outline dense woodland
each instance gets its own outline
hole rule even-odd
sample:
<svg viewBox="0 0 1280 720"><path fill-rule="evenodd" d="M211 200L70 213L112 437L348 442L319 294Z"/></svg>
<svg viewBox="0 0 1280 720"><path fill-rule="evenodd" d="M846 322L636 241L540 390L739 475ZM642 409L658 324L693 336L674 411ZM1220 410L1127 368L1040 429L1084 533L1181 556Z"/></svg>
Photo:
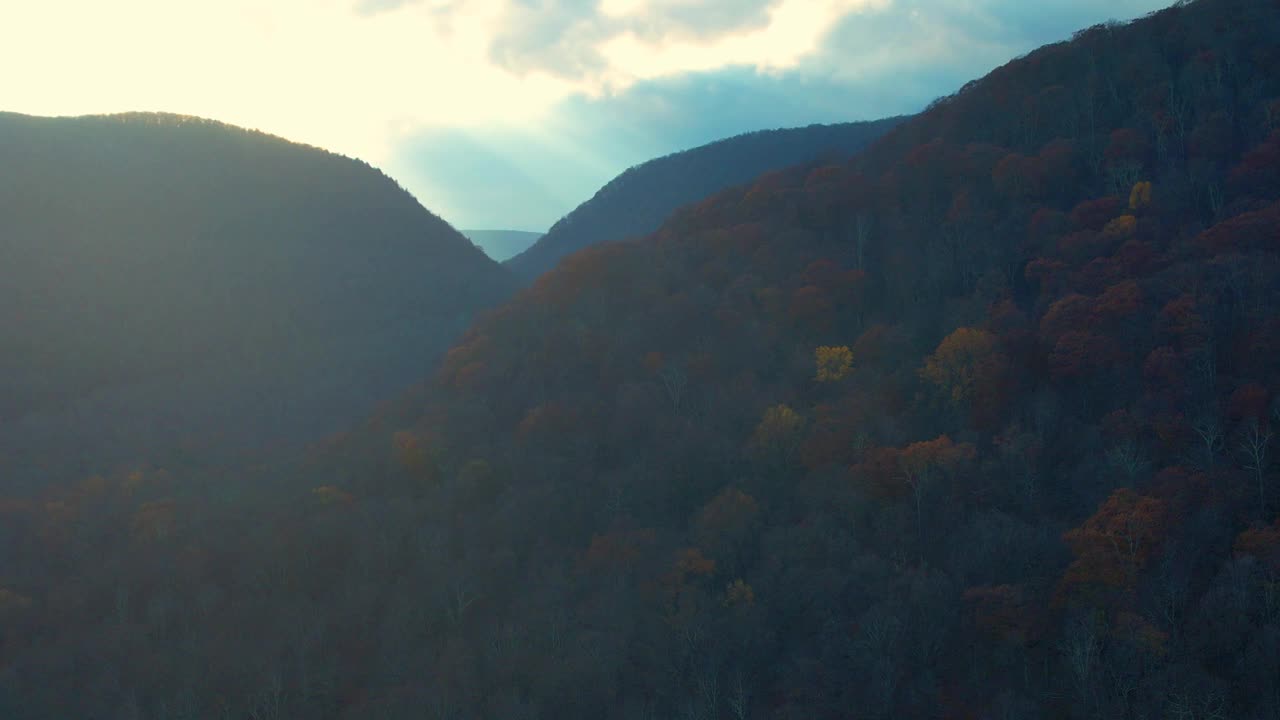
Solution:
<svg viewBox="0 0 1280 720"><path fill-rule="evenodd" d="M99 470L118 462L171 461L158 450L178 444L199 456L295 441L346 426L420 377L466 327L470 313L504 299L512 289L508 274L386 176L365 163L267 135L197 118L140 113L76 118L42 118L0 113L0 336L0 488Z"/></svg>
<svg viewBox="0 0 1280 720"><path fill-rule="evenodd" d="M676 209L736 185L751 182L762 173L823 158L839 160L861 150L901 122L904 118L888 118L883 120L755 131L658 158L631 168L609 182L592 197L560 220L535 244L503 263L527 285L557 265L564 257L595 244L629 239L655 232Z"/></svg>
<svg viewBox="0 0 1280 720"><path fill-rule="evenodd" d="M308 458L195 481L179 467L140 467L0 504L0 716L28 718L776 718L1280 718L1280 400L1280 5L1270 0L1197 0L1124 26L1098 26L1012 62L940 101L849 161L779 170L680 210L652 237L583 250L475 324L428 381L361 427L315 448Z"/></svg>

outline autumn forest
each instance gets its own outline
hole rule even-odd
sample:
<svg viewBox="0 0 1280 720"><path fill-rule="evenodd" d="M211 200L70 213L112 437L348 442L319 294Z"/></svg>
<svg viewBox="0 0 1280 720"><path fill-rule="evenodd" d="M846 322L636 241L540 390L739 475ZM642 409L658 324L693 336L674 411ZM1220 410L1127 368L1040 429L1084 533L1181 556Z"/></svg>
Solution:
<svg viewBox="0 0 1280 720"><path fill-rule="evenodd" d="M275 241L342 259L271 263L245 287L280 316L244 310L251 349L234 347L234 364L259 351L260 382L282 387L318 354L339 373L365 373L400 346L426 357L306 413L348 418L336 427L297 423L267 444L210 439L214 418L172 437L156 429L125 458L85 454L74 464L35 457L0 465L15 477L0 498L0 717L147 719L403 718L693 720L1280 718L1280 8L1274 0L1191 0L1127 24L1102 24L1013 60L908 118L876 125L866 148L784 165L684 203L654 233L579 249L535 279L516 279L369 167L262 138L149 116L124 122L129 144L154 130L172 144L224 143L192 160L209 168L203 190L229 211L270 215L264 230L207 217L181 192L161 203L172 221L246 257ZM68 303L29 356L6 358L9 387L54 389L0 395L0 420L72 402L55 390L106 384L119 373L217 367L187 322L226 298L204 285L195 299L141 316L140 337L179 333L189 345L129 346L107 373L81 365L85 333L104 328ZM77 222L109 228L166 271L200 280L204 260L141 242L143 221L61 217L48 225L27 197L7 210L44 239ZM271 183L247 190L234 178L236 147L284 168ZM285 194L292 212L337 216L308 225L263 206L260 198ZM0 326L19 338L29 324L0 307ZM437 249L420 259L406 238L427 235ZM325 349L339 335L370 354ZM329 299L313 318L309 292ZM182 406L213 401L183 390ZM387 396L372 415L353 410Z"/></svg>

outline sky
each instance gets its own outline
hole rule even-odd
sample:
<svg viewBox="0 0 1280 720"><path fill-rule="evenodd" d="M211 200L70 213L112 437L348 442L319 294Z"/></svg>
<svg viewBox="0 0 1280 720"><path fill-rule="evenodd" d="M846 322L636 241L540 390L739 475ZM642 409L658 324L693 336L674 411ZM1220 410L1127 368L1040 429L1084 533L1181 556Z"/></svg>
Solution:
<svg viewBox="0 0 1280 720"><path fill-rule="evenodd" d="M1100 22L1140 17L1170 0L267 0L5 0L0 12L0 109L39 115L69 115L160 110L200 116L261 130L366 160L393 176L426 206L458 227L544 230L620 172L648 159L744 132L768 128L869 119L914 112L1016 56Z"/></svg>

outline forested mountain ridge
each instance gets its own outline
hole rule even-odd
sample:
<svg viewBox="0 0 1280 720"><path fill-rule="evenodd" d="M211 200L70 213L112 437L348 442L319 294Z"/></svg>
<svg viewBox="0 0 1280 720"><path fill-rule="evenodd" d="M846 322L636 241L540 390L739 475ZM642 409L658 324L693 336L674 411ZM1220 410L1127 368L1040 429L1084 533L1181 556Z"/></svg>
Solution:
<svg viewBox="0 0 1280 720"><path fill-rule="evenodd" d="M648 161L625 171L555 224L540 240L504 263L527 284L556 265L563 257L594 244L630 239L654 232L674 210L731 186L749 181L764 172L816 160L822 156L844 158L862 149L900 122L902 118L757 131L729 138Z"/></svg>
<svg viewBox="0 0 1280 720"><path fill-rule="evenodd" d="M267 135L197 118L146 113L74 118L41 118L7 113L0 115L0 326L8 349L0 358L0 423L6 424L0 455L85 454L86 469L98 455L74 438L140 452L177 439L164 428L145 428L104 439L101 427L124 429L148 416L166 415L176 434L211 437L217 426L244 425L247 432L297 436L308 415L333 415L327 424L339 428L414 380L477 310L506 296L508 274L391 180L365 163ZM250 376L256 386L241 403L232 402ZM281 394L276 391L310 373L320 374ZM272 407L253 407L262 393L271 396ZM260 415L272 415L267 427L253 427ZM219 416L202 422L201 407ZM133 446L140 433L156 438ZM181 408L164 404L180 395Z"/></svg>
<svg viewBox="0 0 1280 720"><path fill-rule="evenodd" d="M154 471L88 480L30 504L6 503L0 541L15 550L0 592L0 711L18 717L131 716L595 718L1275 718L1280 711L1280 484L1275 459L1280 340L1280 6L1264 0L1198 0L1124 26L1101 26L1009 64L910 121L849 163L777 171L679 212L650 238L583 250L474 325L427 384L359 431L335 441L253 503L219 503L175 492L176 474Z"/></svg>
<svg viewBox="0 0 1280 720"><path fill-rule="evenodd" d="M491 230L462 230L461 232L496 261L503 262L524 251L545 234L538 232L514 230Z"/></svg>

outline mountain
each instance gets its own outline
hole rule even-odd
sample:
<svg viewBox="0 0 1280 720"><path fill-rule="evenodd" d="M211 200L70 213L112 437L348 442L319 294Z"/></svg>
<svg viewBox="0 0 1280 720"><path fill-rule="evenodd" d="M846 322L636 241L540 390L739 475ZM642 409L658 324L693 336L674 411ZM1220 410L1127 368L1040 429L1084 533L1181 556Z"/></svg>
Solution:
<svg viewBox="0 0 1280 720"><path fill-rule="evenodd" d="M594 244L631 238L654 232L674 210L726 188L749 181L764 172L825 157L843 157L855 153L902 121L900 117L880 120L752 132L658 158L629 169L605 185L596 194L556 223L539 241L504 263L527 284L556 265L563 257Z"/></svg>
<svg viewBox="0 0 1280 720"><path fill-rule="evenodd" d="M1274 437L1280 415L1280 7L1269 0L1202 0L1179 4L1130 25L1103 25L1014 61L931 106L849 161L789 167L681 209L650 237L584 249L473 325L426 383L302 462L212 481L174 466L86 479L28 501L1 502L0 715L15 717L138 716L588 718L1275 718L1280 711L1280 482Z"/></svg>
<svg viewBox="0 0 1280 720"><path fill-rule="evenodd" d="M514 230L462 230L463 234L496 261L503 262L532 246L545 233Z"/></svg>
<svg viewBox="0 0 1280 720"><path fill-rule="evenodd" d="M93 462L145 458L165 444L259 446L335 431L415 380L476 310L504 298L508 285L505 272L385 175L359 161L216 122L172 115L142 114L53 119L0 113L0 329L10 350L0 355L0 458L60 458L90 471Z"/></svg>

